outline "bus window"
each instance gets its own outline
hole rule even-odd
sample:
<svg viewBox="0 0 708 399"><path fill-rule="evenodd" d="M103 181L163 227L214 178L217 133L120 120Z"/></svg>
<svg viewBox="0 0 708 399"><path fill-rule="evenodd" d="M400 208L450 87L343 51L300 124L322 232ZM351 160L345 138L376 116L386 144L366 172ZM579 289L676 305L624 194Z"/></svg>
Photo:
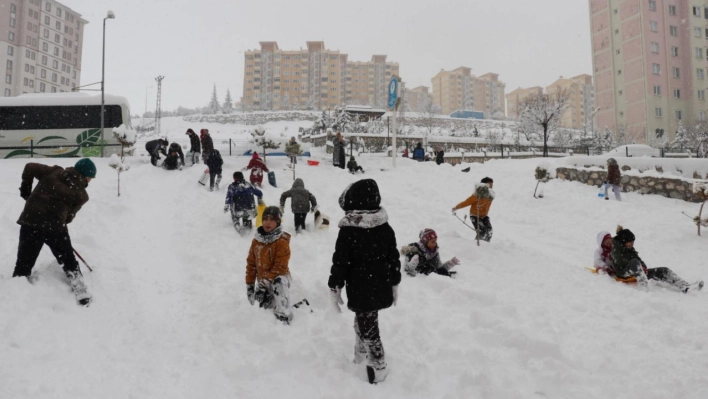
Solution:
<svg viewBox="0 0 708 399"><path fill-rule="evenodd" d="M0 130L31 130L54 129L80 129L95 128L100 126L100 105L83 106L18 106L0 107ZM122 114L120 105L105 105L104 128L112 128L119 127L123 122Z"/></svg>

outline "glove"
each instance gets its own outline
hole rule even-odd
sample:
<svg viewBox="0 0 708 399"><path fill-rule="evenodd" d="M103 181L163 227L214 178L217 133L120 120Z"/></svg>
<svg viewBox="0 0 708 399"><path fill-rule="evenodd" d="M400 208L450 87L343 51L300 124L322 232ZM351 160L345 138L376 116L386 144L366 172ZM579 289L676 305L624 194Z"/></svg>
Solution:
<svg viewBox="0 0 708 399"><path fill-rule="evenodd" d="M263 199L258 199L258 205L261 206L265 206L265 201L264 203Z"/></svg>
<svg viewBox="0 0 708 399"><path fill-rule="evenodd" d="M332 302L334 308L338 313L342 313L340 306L342 304L344 304L343 300L341 296L341 289L339 288L330 288L330 298Z"/></svg>
<svg viewBox="0 0 708 399"><path fill-rule="evenodd" d="M247 287L247 296L248 300L251 305L254 305L255 299L255 289L254 284L248 284Z"/></svg>
<svg viewBox="0 0 708 399"><path fill-rule="evenodd" d="M224 213L227 213L229 210L229 205L225 205L224 209Z"/></svg>
<svg viewBox="0 0 708 399"><path fill-rule="evenodd" d="M31 186L27 187L29 186L23 184L19 189L20 191L20 196L25 200L26 200L30 197L31 193Z"/></svg>
<svg viewBox="0 0 708 399"><path fill-rule="evenodd" d="M393 300L393 305L396 306L397 304L398 289L398 285L394 285L396 286L392 286Z"/></svg>
<svg viewBox="0 0 708 399"><path fill-rule="evenodd" d="M460 264L461 263L459 259L456 257L454 257L449 261L452 266L456 266Z"/></svg>
<svg viewBox="0 0 708 399"><path fill-rule="evenodd" d="M284 207L282 204L279 208L280 214L283 215L284 215Z"/></svg>
<svg viewBox="0 0 708 399"><path fill-rule="evenodd" d="M318 207L317 205L313 205L311 209L311 212L314 213L317 211Z"/></svg>

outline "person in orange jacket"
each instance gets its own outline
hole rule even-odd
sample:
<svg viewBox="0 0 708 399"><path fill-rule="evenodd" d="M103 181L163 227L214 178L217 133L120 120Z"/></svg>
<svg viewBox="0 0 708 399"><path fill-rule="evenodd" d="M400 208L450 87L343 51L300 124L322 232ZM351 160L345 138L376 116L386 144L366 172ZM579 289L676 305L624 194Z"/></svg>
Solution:
<svg viewBox="0 0 708 399"><path fill-rule="evenodd" d="M289 245L290 235L282 231L281 222L281 215L278 207L270 206L263 211L262 220L262 226L258 228L251 245L247 259L246 273L247 297L251 305L258 301L260 307L267 309L273 309L276 318L285 324L289 324L292 319L292 312L290 308L289 288L291 279L288 265L291 254Z"/></svg>
<svg viewBox="0 0 708 399"><path fill-rule="evenodd" d="M456 205L452 210L453 214L457 210L469 206L470 208L470 219L478 233L480 239L488 242L492 239L493 230L488 213L495 196L493 189L493 178L485 177L480 182L475 185L475 193L464 201Z"/></svg>

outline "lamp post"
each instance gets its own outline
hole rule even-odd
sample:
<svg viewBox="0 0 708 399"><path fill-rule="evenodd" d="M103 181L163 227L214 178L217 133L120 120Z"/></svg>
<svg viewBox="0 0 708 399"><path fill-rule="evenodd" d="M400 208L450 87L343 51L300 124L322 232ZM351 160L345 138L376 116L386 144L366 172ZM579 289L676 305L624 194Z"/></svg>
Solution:
<svg viewBox="0 0 708 399"><path fill-rule="evenodd" d="M104 91L105 69L105 35L106 19L115 19L115 15L114 12L109 10L106 17L103 20L103 37L102 60L102 69L101 92L101 111L100 109L101 116L100 127L101 149L101 157L105 156L104 155L104 148L103 144L104 134Z"/></svg>

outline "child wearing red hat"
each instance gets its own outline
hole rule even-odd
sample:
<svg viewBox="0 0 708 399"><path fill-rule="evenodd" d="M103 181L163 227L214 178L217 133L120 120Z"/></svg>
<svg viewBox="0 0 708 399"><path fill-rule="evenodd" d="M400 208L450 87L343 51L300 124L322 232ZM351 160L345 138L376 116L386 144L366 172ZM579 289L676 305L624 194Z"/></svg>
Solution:
<svg viewBox="0 0 708 399"><path fill-rule="evenodd" d="M443 264L440 259L439 248L437 245L437 234L433 229L427 228L420 231L419 236L419 242L408 245L401 248L400 253L406 257L404 264L404 269L408 275L413 277L420 273L427 275L433 273L453 277L456 272L449 270L460 263L459 259L455 257Z"/></svg>

